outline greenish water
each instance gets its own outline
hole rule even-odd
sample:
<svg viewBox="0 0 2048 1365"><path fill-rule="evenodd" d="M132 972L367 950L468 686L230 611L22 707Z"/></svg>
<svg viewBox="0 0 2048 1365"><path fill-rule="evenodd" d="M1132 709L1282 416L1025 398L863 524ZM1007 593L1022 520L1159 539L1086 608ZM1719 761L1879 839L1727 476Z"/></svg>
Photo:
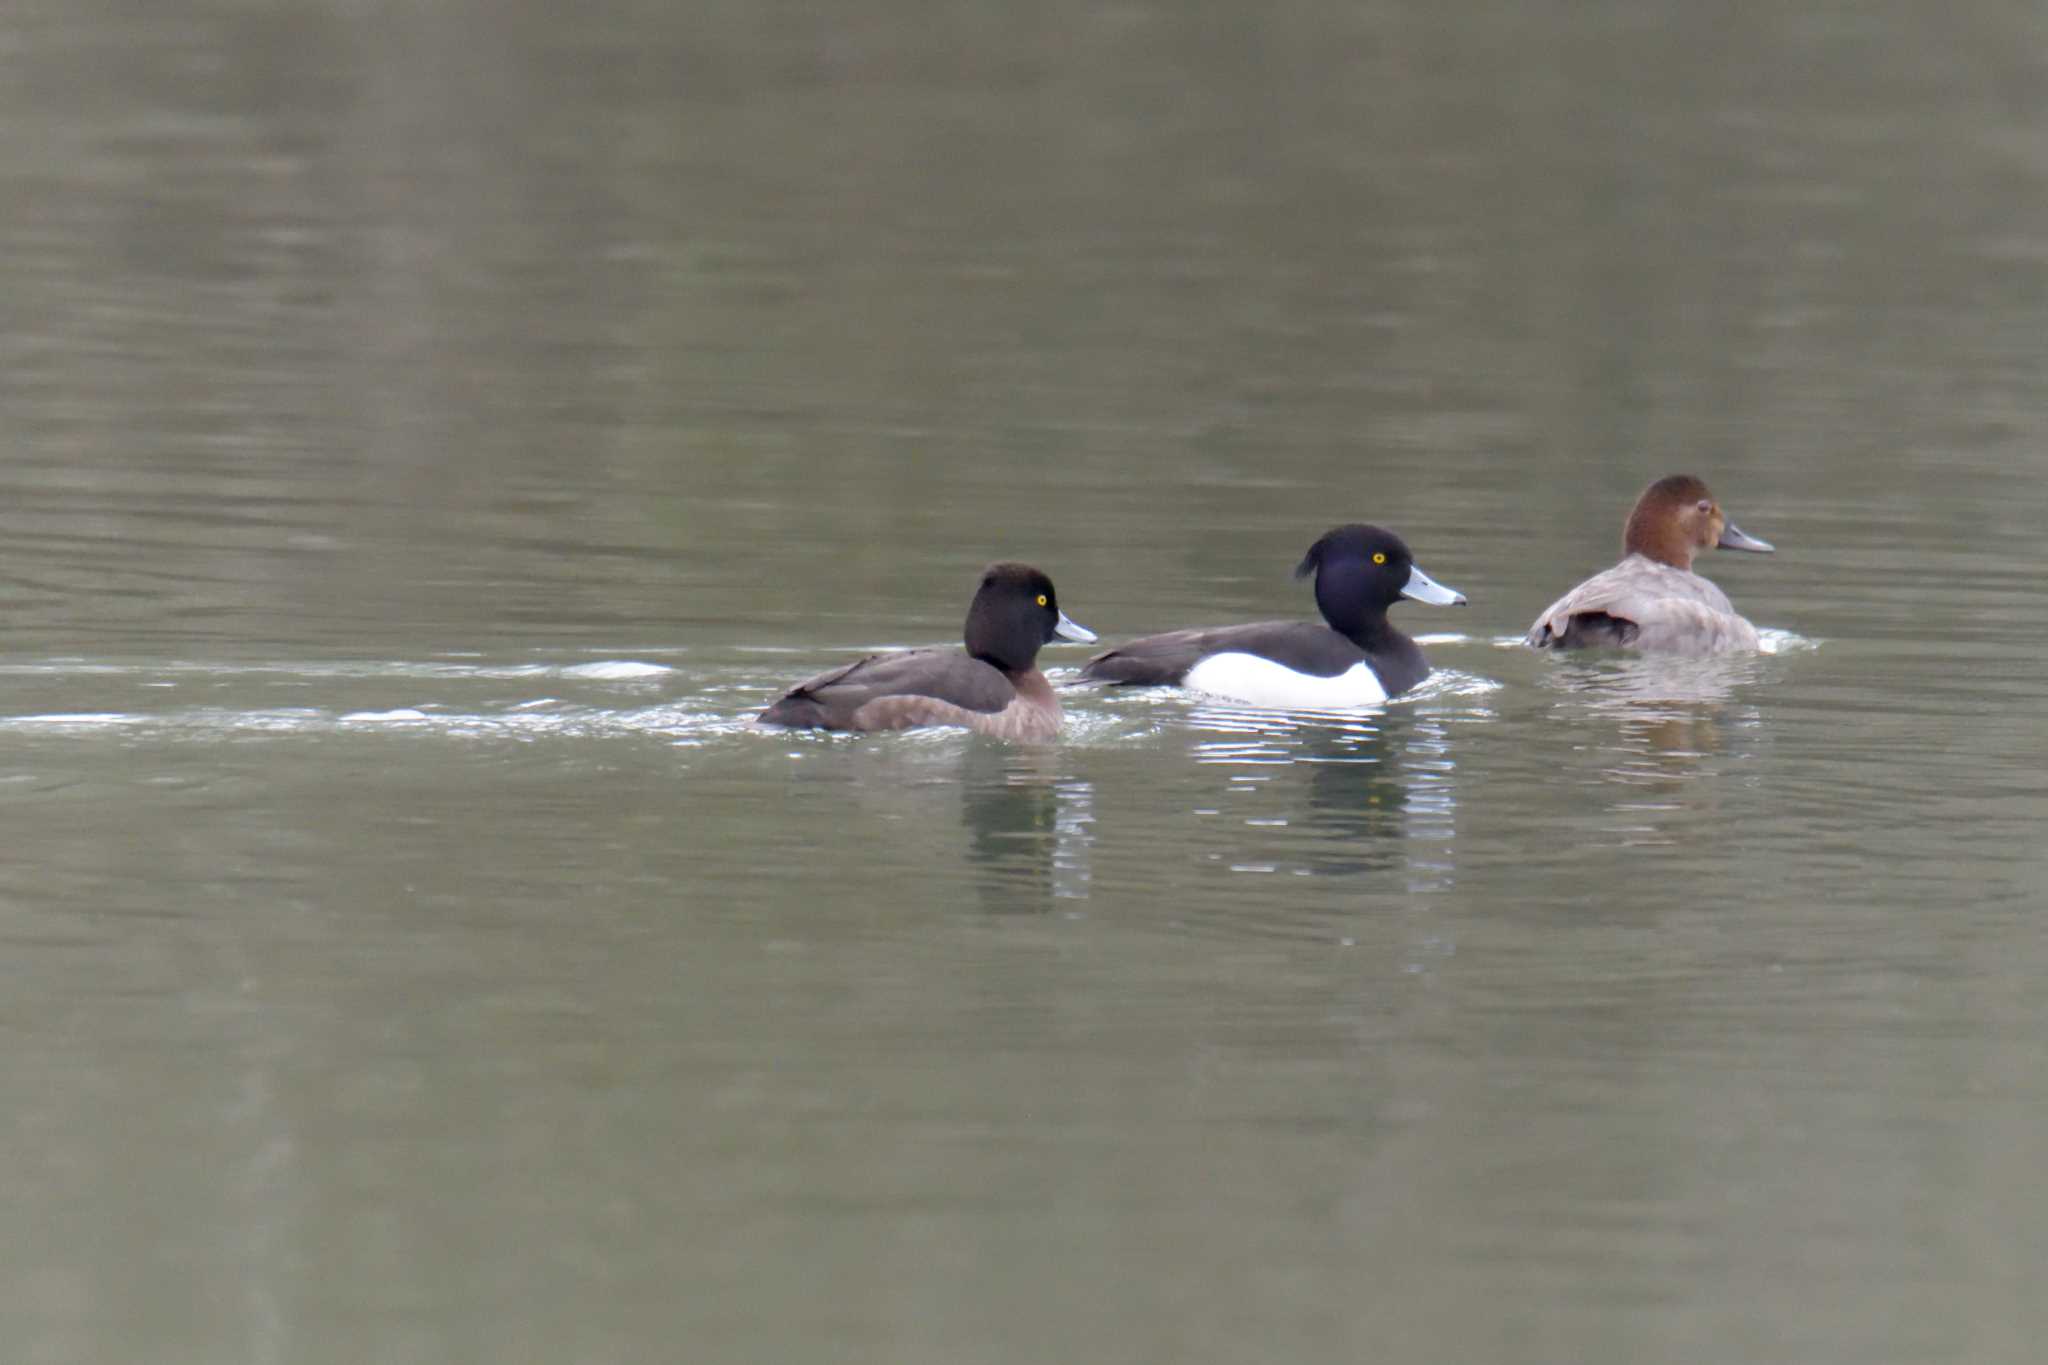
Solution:
<svg viewBox="0 0 2048 1365"><path fill-rule="evenodd" d="M2044 1081L2042 449L2048 448L2048 30L2030 6L1078 6L401 6L62 3L0 16L0 392L9 418L0 467L0 800L12 837L0 863L2 1322L12 1361L2022 1361L2042 1336ZM1439 673L1377 712L1283 717L1181 695L1072 691L1060 744L1012 748L953 732L854 737L759 733L747 720L782 685L869 648L951 641L984 561L1029 558L1103 637L1312 611L1288 570L1329 524L1389 524L1469 608L1400 607ZM1611 559L1633 493L1686 469L1779 553L1704 561L1774 648L1738 661L1557 662L1511 644L1556 592Z"/></svg>

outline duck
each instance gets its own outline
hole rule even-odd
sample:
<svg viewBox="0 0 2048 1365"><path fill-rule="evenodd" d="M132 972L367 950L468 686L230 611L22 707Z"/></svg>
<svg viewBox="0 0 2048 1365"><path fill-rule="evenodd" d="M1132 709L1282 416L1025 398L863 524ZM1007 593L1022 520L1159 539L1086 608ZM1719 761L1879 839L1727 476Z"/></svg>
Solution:
<svg viewBox="0 0 2048 1365"><path fill-rule="evenodd" d="M1387 609L1402 597L1445 606L1466 604L1465 595L1434 580L1415 564L1410 548L1392 531L1363 523L1337 526L1316 540L1295 570L1295 578L1314 577L1314 595L1323 623L1279 620L1218 627L1184 629L1140 638L1090 658L1081 672L1084 680L1135 686L1177 685L1226 699L1281 709L1324 709L1376 704L1406 693L1430 674L1430 666L1416 642L1389 623Z"/></svg>
<svg viewBox="0 0 2048 1365"><path fill-rule="evenodd" d="M891 731L923 726L954 726L1009 740L1045 740L1058 736L1062 717L1059 701L1036 660L1042 646L1058 638L1089 644L1097 635L1065 616L1049 576L1024 563L996 562L985 569L968 611L963 631L964 649L928 648L874 654L796 684L758 716L759 725L842 731Z"/></svg>
<svg viewBox="0 0 2048 1365"><path fill-rule="evenodd" d="M1736 612L1724 591L1692 569L1697 553L1710 548L1772 554L1774 545L1745 533L1728 519L1705 482L1691 475L1672 475L1653 482L1641 493L1625 523L1622 560L1571 589L1541 613L1527 632L1525 643L1538 649L1623 648L1647 653L1706 654L1759 649L1756 627Z"/></svg>

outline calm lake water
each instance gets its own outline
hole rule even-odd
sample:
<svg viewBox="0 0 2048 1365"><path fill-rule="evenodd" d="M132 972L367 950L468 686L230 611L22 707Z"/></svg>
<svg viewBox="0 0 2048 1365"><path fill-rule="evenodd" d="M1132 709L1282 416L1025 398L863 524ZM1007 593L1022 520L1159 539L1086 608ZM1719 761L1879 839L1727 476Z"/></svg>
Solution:
<svg viewBox="0 0 2048 1365"><path fill-rule="evenodd" d="M2022 3L1153 5L441 4L23 1L0 13L0 587L1 1016L0 1337L11 1362L490 1362L2024 1361L2048 1334L2048 944L2042 708L2048 697L2048 11ZM1382 521L1471 606L1398 609L1440 670L1412 697L1360 714L1283 717L1174 694L1071 692L1062 742L1015 748L948 731L862 738L758 733L746 721L780 686L873 647L951 642L985 560L1029 558L1103 637L1312 611L1289 569L1325 527ZM1777 555L1703 561L1774 646L1737 661L1554 661L1512 643L1556 592L1611 559L1633 494L1670 471L1696 471Z"/></svg>

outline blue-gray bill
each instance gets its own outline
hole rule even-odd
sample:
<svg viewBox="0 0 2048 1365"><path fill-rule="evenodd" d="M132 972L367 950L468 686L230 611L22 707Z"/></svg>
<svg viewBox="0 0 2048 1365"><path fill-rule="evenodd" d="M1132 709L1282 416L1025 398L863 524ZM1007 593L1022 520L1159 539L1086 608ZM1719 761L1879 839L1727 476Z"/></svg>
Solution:
<svg viewBox="0 0 2048 1365"><path fill-rule="evenodd" d="M1097 637L1095 633L1073 621L1062 610L1055 628L1055 634L1060 637L1072 641L1083 643L1090 643L1096 641Z"/></svg>
<svg viewBox="0 0 2048 1365"><path fill-rule="evenodd" d="M1764 553L1774 552L1774 546L1767 542L1746 534L1732 522L1724 523L1724 528L1717 542L1717 548Z"/></svg>
<svg viewBox="0 0 2048 1365"><path fill-rule="evenodd" d="M1409 578L1401 590L1401 595L1416 600L1436 605L1450 606L1467 604L1464 595L1433 580L1418 567L1411 566Z"/></svg>

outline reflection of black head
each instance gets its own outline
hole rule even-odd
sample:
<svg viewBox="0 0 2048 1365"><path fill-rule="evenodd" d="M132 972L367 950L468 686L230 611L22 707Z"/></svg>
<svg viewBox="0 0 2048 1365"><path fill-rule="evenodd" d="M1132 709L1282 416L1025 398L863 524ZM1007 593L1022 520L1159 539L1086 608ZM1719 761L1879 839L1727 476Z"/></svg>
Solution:
<svg viewBox="0 0 2048 1365"><path fill-rule="evenodd" d="M1363 730L1307 732L1310 742L1300 756L1306 770L1308 815L1300 824L1318 840L1311 856L1313 869L1321 875L1349 875L1399 866L1407 856L1409 775L1398 760L1400 744L1377 725Z"/></svg>
<svg viewBox="0 0 2048 1365"><path fill-rule="evenodd" d="M1408 834L1406 819L1408 795L1399 770L1383 762L1329 761L1311 765L1309 797L1314 813L1310 827L1341 845L1331 856L1348 870L1389 866L1402 856L1400 841Z"/></svg>
<svg viewBox="0 0 2048 1365"><path fill-rule="evenodd" d="M1059 793L1053 781L1013 771L1011 756L987 746L975 746L960 777L963 822L969 835L968 853L984 907L995 911L1036 914L1049 912L1056 895L1055 866L1059 834Z"/></svg>

